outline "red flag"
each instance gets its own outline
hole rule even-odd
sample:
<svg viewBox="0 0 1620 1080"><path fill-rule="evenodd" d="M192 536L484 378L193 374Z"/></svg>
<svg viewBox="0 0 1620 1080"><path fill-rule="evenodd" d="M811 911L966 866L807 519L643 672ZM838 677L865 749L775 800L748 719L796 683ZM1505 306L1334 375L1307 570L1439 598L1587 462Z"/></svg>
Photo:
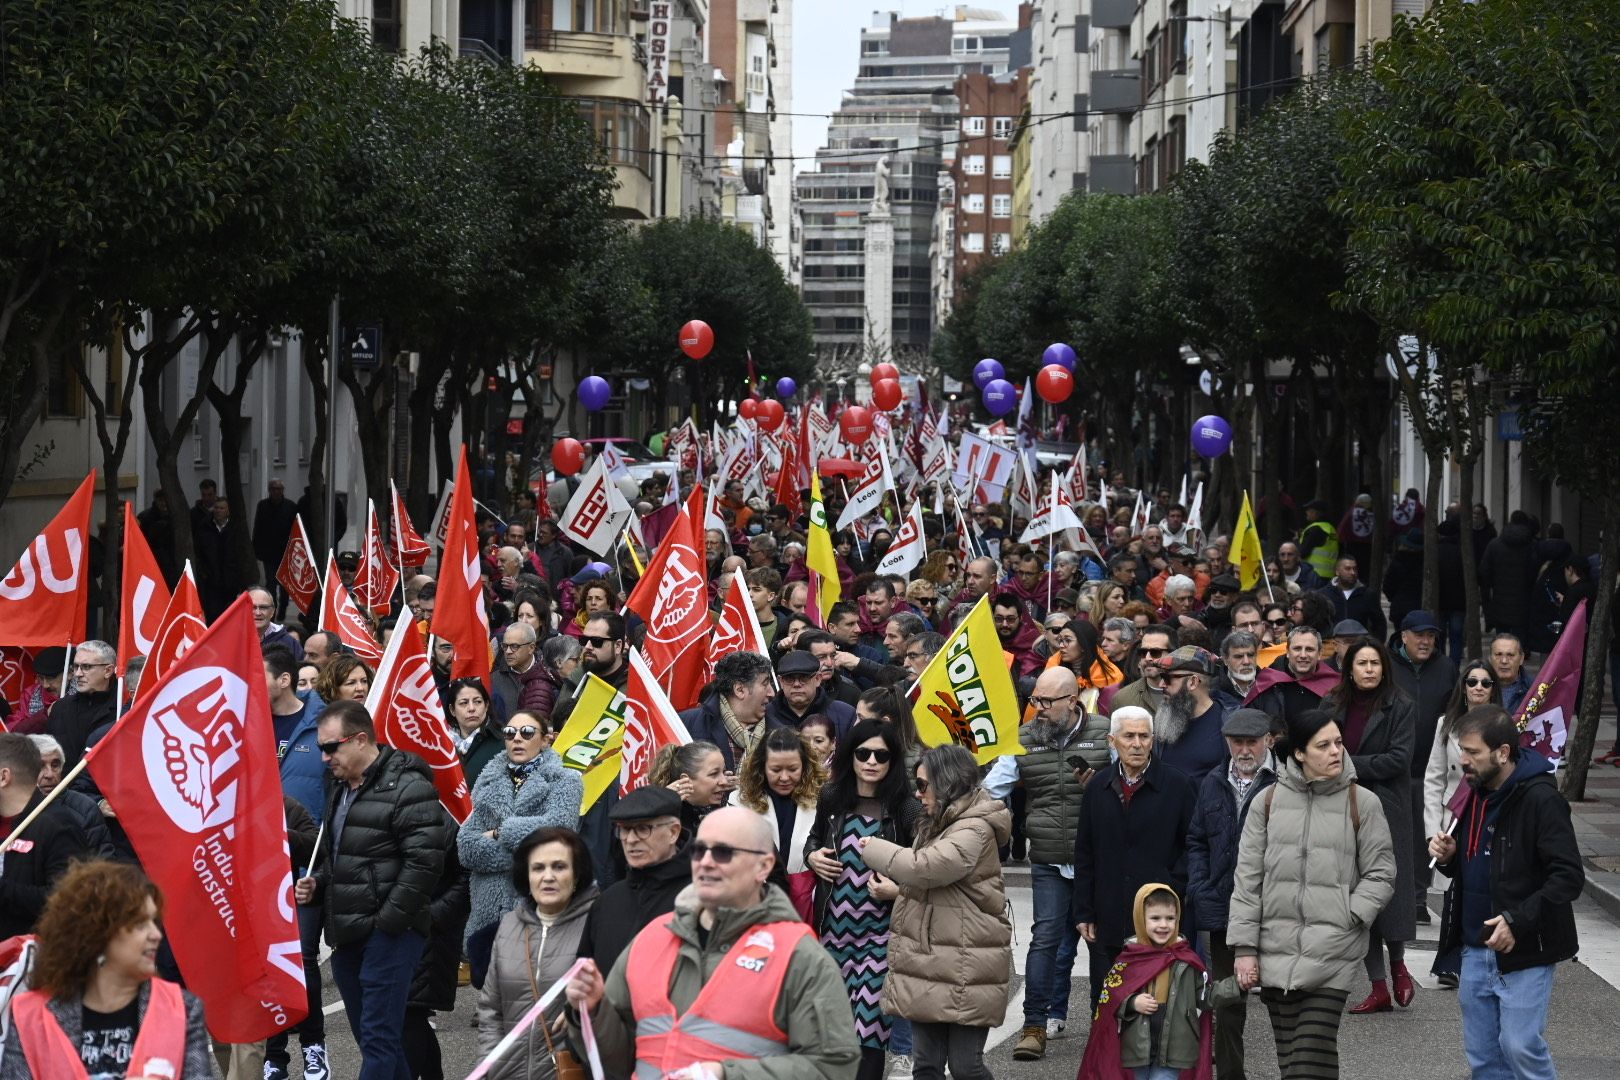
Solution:
<svg viewBox="0 0 1620 1080"><path fill-rule="evenodd" d="M790 514L795 517L803 512L804 508L799 485L800 469L797 454L797 441L789 432L785 437L776 440L781 452L782 466L777 477L774 494L774 501L788 508Z"/></svg>
<svg viewBox="0 0 1620 1080"><path fill-rule="evenodd" d="M132 658L150 654L163 624L163 620L171 595L148 543L135 517L132 504L125 501L123 520L122 594L120 608L118 650L118 667L122 671Z"/></svg>
<svg viewBox="0 0 1620 1080"><path fill-rule="evenodd" d="M626 608L640 616L648 629L643 646L647 663L656 678L668 687L677 708L694 705L702 682L703 651L698 647L711 626L708 614L706 567L701 523L703 512L703 488L696 486L626 602Z"/></svg>
<svg viewBox="0 0 1620 1080"><path fill-rule="evenodd" d="M86 553L95 482L93 471L52 521L30 543L11 570L0 583L0 644L23 646L59 646L84 640L88 598L88 579Z"/></svg>
<svg viewBox="0 0 1620 1080"><path fill-rule="evenodd" d="M431 552L431 548L424 538L414 529L402 498L390 479L392 511L389 552L393 564L402 570L417 570L424 566Z"/></svg>
<svg viewBox="0 0 1620 1080"><path fill-rule="evenodd" d="M466 449L462 446L451 501L446 517L447 529L441 557L437 596L431 628L432 635L452 643L454 649L453 678L478 677L488 684L491 665L490 650L491 631L485 603L472 489Z"/></svg>
<svg viewBox="0 0 1620 1080"><path fill-rule="evenodd" d="M36 682L32 655L22 648L14 647L0 647L0 698L10 705L14 714L23 712L22 705L27 692Z"/></svg>
<svg viewBox="0 0 1620 1080"><path fill-rule="evenodd" d="M210 1032L223 1043L257 1042L303 1019L308 1009L271 712L263 678L260 645L248 598L239 598L163 678L150 681L132 709L87 756L88 769L131 840L144 869L163 891L171 944L188 988L203 1000Z"/></svg>
<svg viewBox="0 0 1620 1080"><path fill-rule="evenodd" d="M422 636L413 624L401 623L392 634L365 704L373 719L381 742L416 755L428 765L441 801L458 822L465 821L472 809L471 798L461 761L451 736Z"/></svg>
<svg viewBox="0 0 1620 1080"><path fill-rule="evenodd" d="M367 499L367 518L364 536L364 548L353 585L353 593L366 608L379 616L388 614L391 610L393 594L399 586L400 574L390 561L373 502Z"/></svg>
<svg viewBox="0 0 1620 1080"><path fill-rule="evenodd" d="M1579 603L1535 678L1533 688L1520 703L1516 722L1521 734L1520 746L1535 750L1557 766L1561 761L1568 733L1569 722L1575 716L1583 669L1590 602L1584 600Z"/></svg>
<svg viewBox="0 0 1620 1080"><path fill-rule="evenodd" d="M313 561L314 556L300 515L295 515L294 526L276 577L294 603L306 616L314 609L314 605L321 592L321 580Z"/></svg>
<svg viewBox="0 0 1620 1080"><path fill-rule="evenodd" d="M623 738L620 781L623 794L645 785L649 780L652 762L659 749L666 745L683 745L692 742L691 736L639 649L631 648L628 655L629 671L626 687L625 725Z"/></svg>
<svg viewBox="0 0 1620 1080"><path fill-rule="evenodd" d="M160 678L180 661L206 633L208 626L189 561L187 561L179 581L162 616L161 628L151 646L146 667L143 673L143 681Z"/></svg>
<svg viewBox="0 0 1620 1080"><path fill-rule="evenodd" d="M719 617L707 645L704 669L704 682L712 681L714 667L722 657L741 651L750 651L768 657L770 653L749 594L743 571L739 568L727 584Z"/></svg>
<svg viewBox="0 0 1620 1080"><path fill-rule="evenodd" d="M342 581L335 559L330 552L318 630L335 633L342 643L350 648L375 671L382 658L382 651L371 632L370 626L359 613Z"/></svg>

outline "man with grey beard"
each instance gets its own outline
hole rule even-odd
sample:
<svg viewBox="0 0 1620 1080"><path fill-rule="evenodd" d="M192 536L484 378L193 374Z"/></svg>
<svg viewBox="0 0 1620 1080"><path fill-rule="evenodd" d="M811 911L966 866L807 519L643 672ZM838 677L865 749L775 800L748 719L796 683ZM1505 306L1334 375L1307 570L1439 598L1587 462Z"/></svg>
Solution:
<svg viewBox="0 0 1620 1080"><path fill-rule="evenodd" d="M1036 715L1018 731L1024 755L998 757L982 785L991 796L1010 804L1013 788L1023 786L1027 801L1026 830L1035 916L1027 958L1024 1026L1013 1053L1016 1060L1037 1060L1044 1056L1047 1039L1062 1034L1066 1024L1071 973L1078 946L1078 934L1069 917L1073 886L1073 857L1083 791L1094 771L1109 764L1108 719L1098 714L1087 714L1080 704L1077 677L1065 666L1046 668L1036 681L1030 700Z"/></svg>
<svg viewBox="0 0 1620 1080"><path fill-rule="evenodd" d="M1165 695L1154 713L1154 737L1157 756L1164 763L1183 772L1195 786L1225 758L1227 749L1220 732L1229 708L1211 694L1217 668L1215 658L1208 650L1195 646L1184 646L1172 652L1165 678Z"/></svg>

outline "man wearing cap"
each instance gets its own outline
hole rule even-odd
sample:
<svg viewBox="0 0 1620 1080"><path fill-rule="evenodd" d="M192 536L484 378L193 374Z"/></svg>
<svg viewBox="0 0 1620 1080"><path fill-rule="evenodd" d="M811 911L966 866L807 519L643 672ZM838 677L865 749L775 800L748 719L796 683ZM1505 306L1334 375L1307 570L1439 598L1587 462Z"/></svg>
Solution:
<svg viewBox="0 0 1620 1080"><path fill-rule="evenodd" d="M820 662L805 649L794 648L784 652L777 664L777 679L781 690L767 703L765 715L767 725L800 728L805 718L813 714L825 715L834 724L837 736L841 739L854 723L855 715L853 707L834 697L821 677Z"/></svg>
<svg viewBox="0 0 1620 1080"><path fill-rule="evenodd" d="M1396 684L1416 705L1414 748L1433 747L1437 727L1458 679L1457 665L1438 650L1439 623L1429 611L1419 609L1407 613L1400 623L1400 641L1392 651L1393 677ZM1426 897L1433 874L1429 867L1423 800L1423 777L1427 765L1425 761L1411 765L1412 838L1414 842L1416 907L1417 921L1426 925L1431 919ZM1422 755L1415 751L1413 759Z"/></svg>
<svg viewBox="0 0 1620 1080"><path fill-rule="evenodd" d="M1228 708L1211 694L1217 663L1208 650L1195 646L1183 646L1172 652L1165 678L1165 694L1154 715L1155 748L1158 758L1165 764L1180 770L1196 785L1221 762L1228 751L1220 735Z"/></svg>
<svg viewBox="0 0 1620 1080"><path fill-rule="evenodd" d="M1332 634L1333 655L1337 657L1343 657L1351 645L1360 638L1369 636L1367 628L1358 621L1351 619L1344 619L1337 622L1333 627Z"/></svg>
<svg viewBox="0 0 1620 1080"><path fill-rule="evenodd" d="M1388 627L1378 595L1359 580L1357 561L1352 557L1346 556L1337 560L1333 579L1317 591L1326 597L1333 605L1336 621L1353 620L1366 627L1369 635L1381 641L1387 636Z"/></svg>
<svg viewBox="0 0 1620 1080"><path fill-rule="evenodd" d="M607 815L622 850L628 870L626 876L604 889L590 911L580 940L579 955L594 960L603 971L609 970L639 931L653 920L674 910L676 896L691 882L691 864L682 847L681 800L671 789L649 785L638 789L618 800Z"/></svg>
<svg viewBox="0 0 1620 1080"><path fill-rule="evenodd" d="M1157 607L1163 607L1165 603L1165 589L1170 579L1175 576L1184 576L1194 580L1195 594L1201 601L1212 579L1208 574L1195 570L1195 550L1187 545L1170 545L1167 550L1168 566L1145 585L1145 594L1147 601Z"/></svg>
<svg viewBox="0 0 1620 1080"><path fill-rule="evenodd" d="M1256 796L1276 780L1270 717L1258 710L1239 708L1227 716L1221 728L1228 754L1221 766L1203 777L1188 834L1188 877L1187 898L1195 928L1209 933L1212 978L1218 980L1233 973L1235 954L1226 941L1229 905L1244 819ZM1215 1054L1217 1074L1224 1079L1244 1076L1243 1030L1246 1007L1242 1002L1215 1011Z"/></svg>

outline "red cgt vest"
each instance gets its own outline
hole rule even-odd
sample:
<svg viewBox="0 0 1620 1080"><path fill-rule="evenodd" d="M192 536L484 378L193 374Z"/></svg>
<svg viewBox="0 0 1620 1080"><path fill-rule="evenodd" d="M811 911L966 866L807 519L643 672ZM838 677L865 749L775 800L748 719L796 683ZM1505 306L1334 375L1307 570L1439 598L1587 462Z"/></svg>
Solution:
<svg viewBox="0 0 1620 1080"><path fill-rule="evenodd" d="M135 1042L127 1073L131 1077L168 1077L178 1079L183 1072L186 1044L186 1008L181 989L173 983L154 977L147 1007ZM49 997L41 991L28 991L14 998L11 1009L29 1071L36 1080L89 1080L77 1048L45 1005Z"/></svg>
<svg viewBox="0 0 1620 1080"><path fill-rule="evenodd" d="M789 1051L788 1036L775 1023L776 1008L794 948L812 932L803 922L762 923L747 930L729 950L688 1010L679 1017L669 995L669 985L682 941L669 929L673 912L650 924L632 941L627 976L636 1023L636 1078L654 1080L696 1062L781 1056Z"/></svg>

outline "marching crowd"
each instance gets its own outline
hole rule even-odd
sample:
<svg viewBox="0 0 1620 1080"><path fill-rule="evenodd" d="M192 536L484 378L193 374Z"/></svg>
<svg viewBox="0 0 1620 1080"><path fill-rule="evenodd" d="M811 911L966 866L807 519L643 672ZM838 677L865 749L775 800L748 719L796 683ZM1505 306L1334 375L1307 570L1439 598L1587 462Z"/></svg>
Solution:
<svg viewBox="0 0 1620 1080"><path fill-rule="evenodd" d="M813 617L803 515L728 485L716 506L727 528L707 531L710 597L740 568L768 650L727 655L685 723L693 741L661 749L646 788L607 794L582 816L583 780L552 747L591 674L622 690L643 626L621 607L638 571L633 553L604 568L565 540L527 491L480 533L494 668L490 680L452 678L453 648L435 638L429 654L474 807L460 824L445 811L422 760L382 743L364 703L375 673L331 632L303 632L276 585L251 589L281 767L310 1009L305 1020L259 1047L231 1047L231 1075L327 1080L320 941L369 1080L443 1077L433 1017L455 1010L458 985L475 984L481 1051L509 1042L490 1076L577 1078L592 1044L610 1077L986 1077L985 1038L1007 1018L1014 937L1002 867L1027 863L1033 900L1016 1060L1039 1060L1081 1033L1080 1077L1245 1076L1245 995L1256 992L1271 1018L1282 1077L1336 1078L1342 1018L1409 1007L1417 991L1404 950L1429 912L1430 862L1446 884L1434 976L1458 993L1467 1063L1477 1077L1553 1077L1544 1028L1555 965L1577 952L1572 906L1584 874L1551 763L1521 744L1511 713L1529 688L1528 655L1548 649L1506 576L1519 516L1481 554L1492 630L1482 657L1463 657L1457 610L1424 611L1409 584L1413 492L1389 524L1398 554L1381 583L1364 581L1371 499L1359 499L1336 528L1315 502L1252 589L1242 589L1229 538L1201 536L1164 491L1146 528L1083 505L1084 543L1053 552L992 503L926 521L927 558L908 576L877 573L893 529L834 536L844 600ZM139 1063L166 1059L184 1080L215 1074L206 1029L163 942L162 899L86 773L6 852L0 895L5 932L39 935L33 992L14 1000L0 1077L52 1076L51 1055L73 1056L88 1077L159 1076ZM114 649L94 641L76 647L70 671L51 649L34 659L38 684L0 740L0 830L7 833L117 720ZM906 691L982 601L1018 687L1020 753L982 763L963 745L924 746ZM1525 597L1548 580L1555 609L1595 578L1567 546L1525 566ZM437 585L422 574L404 582L406 610L376 633L427 632ZM1071 970L1085 947L1090 1000L1070 1002ZM656 480L636 510L649 525L667 508ZM543 994L572 970L564 993L528 1022ZM1481 527L1451 509L1442 536ZM1362 971L1372 991L1348 1001Z"/></svg>

